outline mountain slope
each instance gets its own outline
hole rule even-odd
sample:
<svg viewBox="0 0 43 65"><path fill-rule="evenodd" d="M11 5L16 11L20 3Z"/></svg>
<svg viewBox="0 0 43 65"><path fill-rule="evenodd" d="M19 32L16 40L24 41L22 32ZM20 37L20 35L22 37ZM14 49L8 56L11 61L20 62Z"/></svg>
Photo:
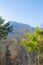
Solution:
<svg viewBox="0 0 43 65"><path fill-rule="evenodd" d="M27 32L31 33L32 34L33 33L35 28L30 26L30 25L25 24L21 23L18 23L14 21L10 21L10 25L13 25L13 31L14 32L10 33L10 35L21 38L24 37Z"/></svg>

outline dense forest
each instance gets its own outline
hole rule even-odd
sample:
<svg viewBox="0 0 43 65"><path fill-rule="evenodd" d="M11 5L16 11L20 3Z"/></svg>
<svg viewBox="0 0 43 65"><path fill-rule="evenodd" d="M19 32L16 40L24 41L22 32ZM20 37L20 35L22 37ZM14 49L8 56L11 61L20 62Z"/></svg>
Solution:
<svg viewBox="0 0 43 65"><path fill-rule="evenodd" d="M4 23L4 21L6 20L2 19L2 17L0 17L0 65L43 65L43 28L39 28L39 27L34 28L33 32L34 31L35 32L29 33L32 31L27 31L29 32L25 31L26 32L24 38L21 34L19 34L23 37L21 37L19 39L19 35L17 36L16 37L14 36L11 37L9 34L14 30L13 25L10 25L10 22ZM21 32L24 33L24 31L24 30ZM17 35L17 33L15 34Z"/></svg>

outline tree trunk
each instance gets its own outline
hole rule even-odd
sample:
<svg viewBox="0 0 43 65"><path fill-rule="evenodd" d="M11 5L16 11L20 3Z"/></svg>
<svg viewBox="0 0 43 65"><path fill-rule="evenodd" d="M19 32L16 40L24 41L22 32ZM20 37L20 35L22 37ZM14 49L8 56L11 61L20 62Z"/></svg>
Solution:
<svg viewBox="0 0 43 65"><path fill-rule="evenodd" d="M40 61L39 60L40 60L39 56L40 58L40 53L38 53L38 61L38 65L40 65Z"/></svg>

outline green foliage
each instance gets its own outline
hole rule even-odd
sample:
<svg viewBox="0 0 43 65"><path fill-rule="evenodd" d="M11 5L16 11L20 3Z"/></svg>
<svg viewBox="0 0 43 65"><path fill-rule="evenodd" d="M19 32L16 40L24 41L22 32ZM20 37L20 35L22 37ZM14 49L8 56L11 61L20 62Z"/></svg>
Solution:
<svg viewBox="0 0 43 65"><path fill-rule="evenodd" d="M12 31L12 26L10 26L10 22L4 23L5 20L1 18L3 17L0 17L0 39L5 38L7 38L5 37L9 34L8 33Z"/></svg>
<svg viewBox="0 0 43 65"><path fill-rule="evenodd" d="M42 47L43 41L43 30L41 30L37 27L34 33L35 34L30 35L32 34L27 33L26 35L26 39L22 39L22 44L26 47L27 51L32 52L36 52L42 50L43 48L42 49L43 45Z"/></svg>

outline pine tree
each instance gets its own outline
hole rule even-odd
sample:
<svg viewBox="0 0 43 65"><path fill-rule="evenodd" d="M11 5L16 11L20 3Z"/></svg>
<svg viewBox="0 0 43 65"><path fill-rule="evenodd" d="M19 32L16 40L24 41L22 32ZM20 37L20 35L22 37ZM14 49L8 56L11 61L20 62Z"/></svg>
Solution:
<svg viewBox="0 0 43 65"><path fill-rule="evenodd" d="M2 17L0 17L0 39L5 38L7 38L8 33L12 31L13 30L11 24L10 26L10 22L4 23L4 21L6 20L2 19Z"/></svg>
<svg viewBox="0 0 43 65"><path fill-rule="evenodd" d="M6 39L10 31L11 32L13 29L11 24L10 26L10 22L5 23L4 21L6 20L2 19L2 17L0 17L0 65L2 65L1 58L1 41L2 39Z"/></svg>

